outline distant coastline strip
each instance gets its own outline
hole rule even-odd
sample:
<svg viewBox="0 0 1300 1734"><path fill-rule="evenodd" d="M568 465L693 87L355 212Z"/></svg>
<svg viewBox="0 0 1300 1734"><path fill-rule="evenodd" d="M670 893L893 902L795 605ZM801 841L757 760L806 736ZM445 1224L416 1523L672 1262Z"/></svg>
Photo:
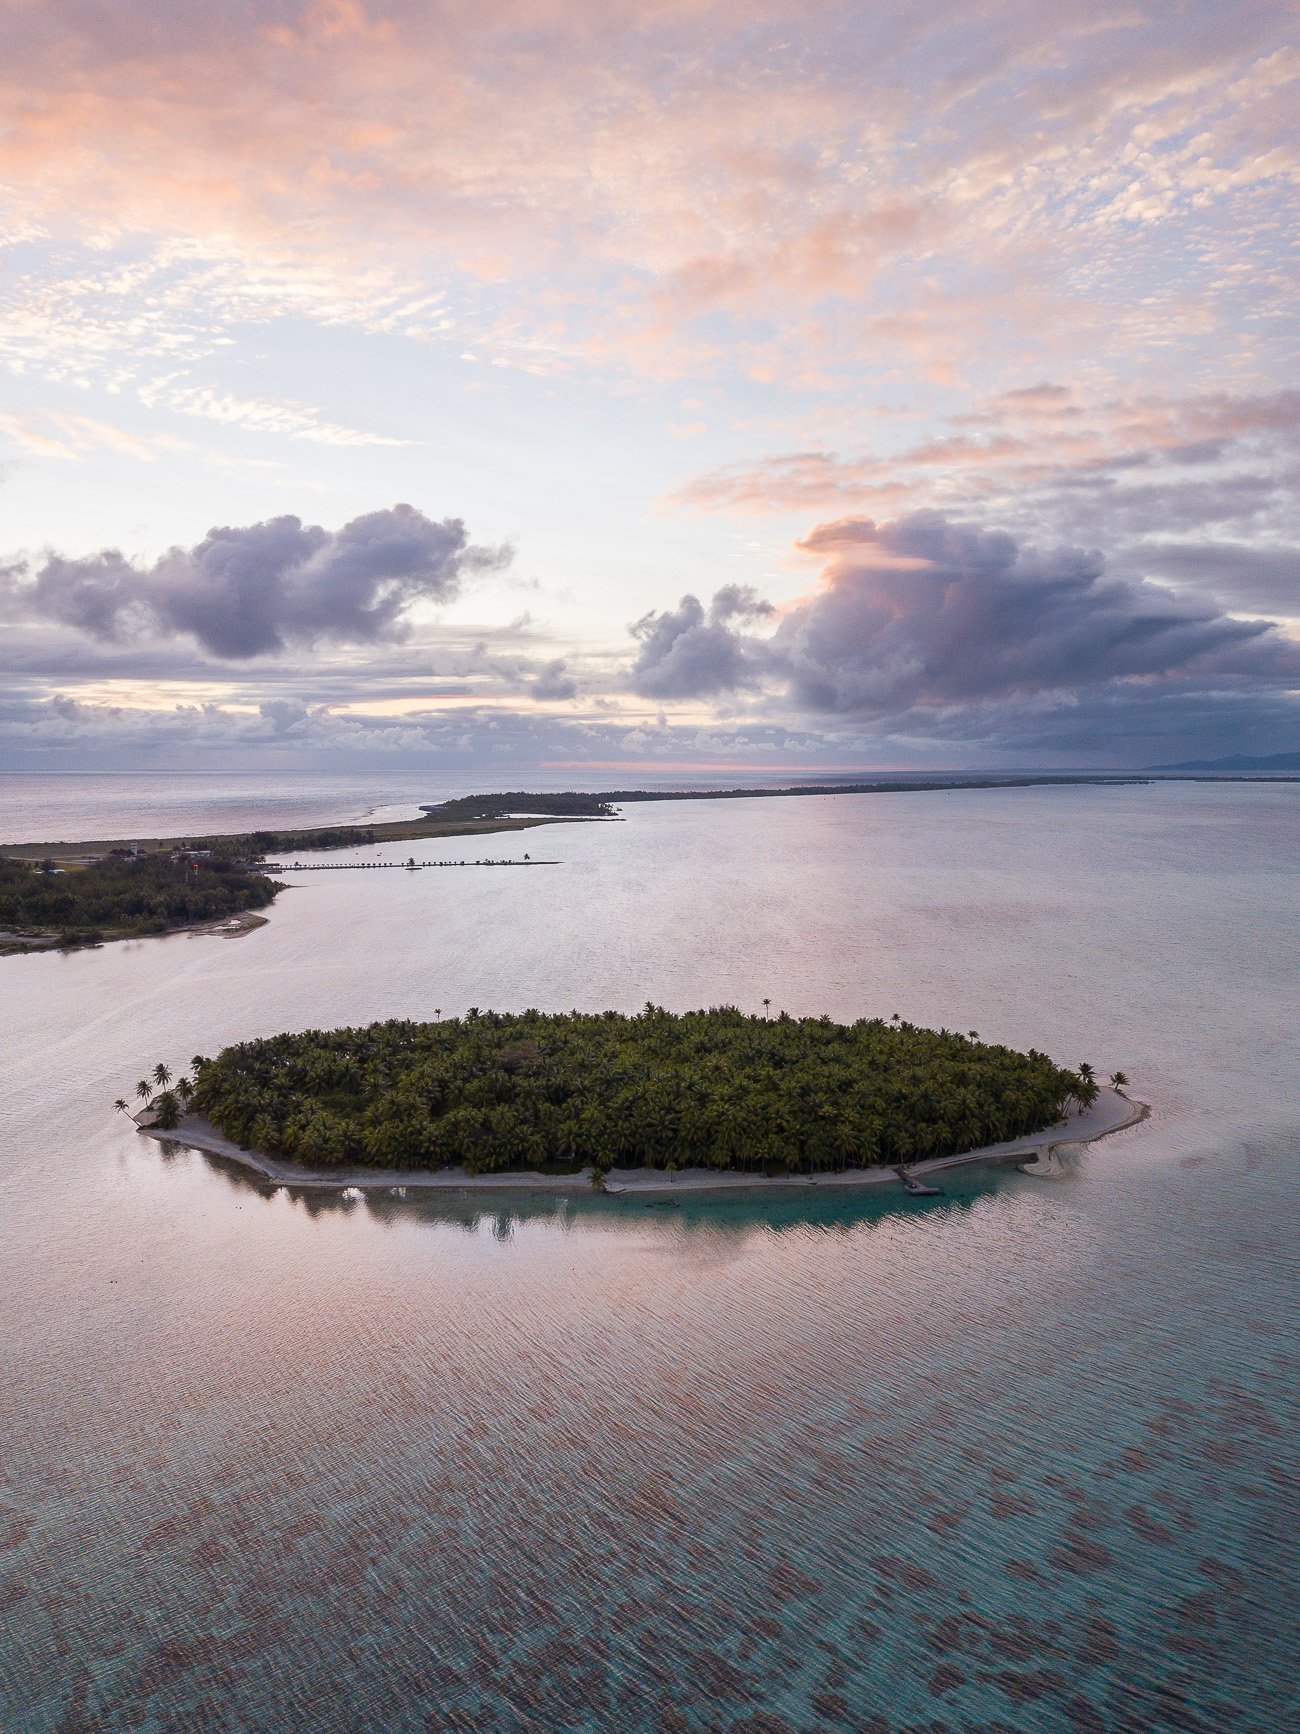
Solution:
<svg viewBox="0 0 1300 1734"><path fill-rule="evenodd" d="M1113 773L912 776L897 774L884 778L782 786L743 786L724 789L630 789L589 792L579 791L545 792L514 791L468 795L420 806L429 819L483 822L511 818L546 816L553 819L612 818L616 804L784 798L814 796L1014 789L1065 786L1141 786L1152 780L1144 774Z"/></svg>
<svg viewBox="0 0 1300 1734"><path fill-rule="evenodd" d="M1099 772L927 774L894 773L867 780L851 779L783 786L741 786L722 789L679 788L549 792L519 791L474 794L422 805L420 810L432 819L478 822L543 815L554 819L613 818L615 806L645 803L790 798L814 796L1020 790L1061 787L1143 787L1155 782L1295 782L1300 776L1281 770L1267 774L1194 772L1191 767L1143 772Z"/></svg>

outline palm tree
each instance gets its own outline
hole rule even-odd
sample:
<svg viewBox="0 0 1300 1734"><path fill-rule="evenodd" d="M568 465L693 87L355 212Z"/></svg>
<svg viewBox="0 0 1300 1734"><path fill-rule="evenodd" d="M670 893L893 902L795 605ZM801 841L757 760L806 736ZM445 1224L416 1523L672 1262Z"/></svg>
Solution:
<svg viewBox="0 0 1300 1734"><path fill-rule="evenodd" d="M174 1094L169 1091L165 1091L158 1099L156 1106L156 1125L162 1129L175 1129L180 1117L180 1106Z"/></svg>
<svg viewBox="0 0 1300 1734"><path fill-rule="evenodd" d="M136 1096L143 1101L148 1102L153 1093L152 1088L148 1080L143 1079L138 1082L136 1089Z"/></svg>
<svg viewBox="0 0 1300 1734"><path fill-rule="evenodd" d="M1111 1073L1110 1082L1113 1088L1118 1092L1130 1082L1127 1076L1121 1069Z"/></svg>
<svg viewBox="0 0 1300 1734"><path fill-rule="evenodd" d="M170 1081L172 1075L169 1069L165 1064L161 1062L155 1066L152 1076L155 1083L159 1088L165 1088Z"/></svg>
<svg viewBox="0 0 1300 1734"><path fill-rule="evenodd" d="M839 1118L833 1128L831 1134L831 1141L839 1167L868 1164L872 1156L869 1138L849 1118Z"/></svg>
<svg viewBox="0 0 1300 1734"><path fill-rule="evenodd" d="M1089 1062L1081 1062L1078 1068L1079 1075L1085 1080L1090 1081L1095 1077L1095 1069Z"/></svg>
<svg viewBox="0 0 1300 1734"><path fill-rule="evenodd" d="M770 997L764 997L762 1001L763 1007L764 1005L765 1016L769 1015L770 1011L771 1000Z"/></svg>
<svg viewBox="0 0 1300 1734"><path fill-rule="evenodd" d="M126 1100L122 1098L118 1098L114 1104L115 1110L121 1112L128 1112L128 1104Z"/></svg>

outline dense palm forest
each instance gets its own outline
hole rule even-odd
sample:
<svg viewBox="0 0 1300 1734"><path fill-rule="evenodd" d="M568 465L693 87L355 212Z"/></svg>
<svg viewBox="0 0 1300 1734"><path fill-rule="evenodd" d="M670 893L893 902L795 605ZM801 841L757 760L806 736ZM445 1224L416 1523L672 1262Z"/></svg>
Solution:
<svg viewBox="0 0 1300 1734"><path fill-rule="evenodd" d="M110 855L84 869L56 872L52 863L38 864L0 857L0 930L55 933L66 943L90 943L107 936L159 934L196 922L216 919L269 904L282 887L277 881L224 860L184 860L162 855Z"/></svg>
<svg viewBox="0 0 1300 1734"><path fill-rule="evenodd" d="M1090 1068L1065 1071L1040 1052L1021 1053L956 1033L931 1031L898 1022L753 1017L729 1008L675 1015L650 1005L639 1015L477 1012L435 1023L389 1021L362 1028L278 1036L229 1047L215 1059L196 1058L192 1105L241 1145L315 1166L346 1164L431 1168L461 1164L474 1173L524 1167L707 1166L779 1173L817 1171L951 1154L1043 1129L1058 1121L1071 1101L1089 1102L1097 1095Z"/></svg>

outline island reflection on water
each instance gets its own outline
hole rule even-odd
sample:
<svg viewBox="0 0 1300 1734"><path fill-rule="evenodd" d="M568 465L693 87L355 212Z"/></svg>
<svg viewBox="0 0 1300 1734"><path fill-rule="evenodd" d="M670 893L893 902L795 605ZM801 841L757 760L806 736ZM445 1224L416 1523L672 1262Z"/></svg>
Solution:
<svg viewBox="0 0 1300 1734"><path fill-rule="evenodd" d="M913 1198L892 1182L860 1187L759 1188L730 1191L685 1190L673 1197L598 1192L578 1187L563 1193L525 1188L449 1189L373 1185L337 1188L270 1182L227 1157L195 1150L178 1140L149 1140L167 1165L188 1157L203 1163L237 1190L270 1201L283 1198L312 1217L362 1210L377 1223L420 1222L449 1225L477 1234L488 1224L497 1239L508 1240L515 1226L533 1223L614 1228L642 1220L706 1234L782 1233L803 1228L848 1232L894 1217L923 1218L972 1208L1015 1172L1014 1165L981 1164L943 1172L941 1198ZM1061 1185L1063 1180L1030 1180L1030 1185Z"/></svg>

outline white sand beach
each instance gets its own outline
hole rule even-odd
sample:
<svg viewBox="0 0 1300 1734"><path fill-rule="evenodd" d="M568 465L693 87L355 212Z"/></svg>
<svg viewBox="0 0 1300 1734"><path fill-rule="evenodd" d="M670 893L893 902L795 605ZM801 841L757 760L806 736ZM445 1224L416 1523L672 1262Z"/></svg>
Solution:
<svg viewBox="0 0 1300 1734"><path fill-rule="evenodd" d="M474 1175L462 1168L435 1170L397 1170L366 1168L312 1170L241 1147L198 1114L190 1114L169 1131L141 1124L145 1135L228 1159L279 1185L327 1190L416 1188L430 1190L525 1190L547 1192L590 1192L590 1169L562 1175L520 1171ZM1105 1087L1090 1108L1073 1112L1054 1127L1020 1139L907 1165L906 1173L922 1179L942 1170L972 1163L1024 1166L1024 1172L1053 1178L1061 1172L1057 1151L1060 1146L1080 1147L1140 1122L1150 1114L1149 1106ZM604 1190L611 1194L653 1195L761 1189L782 1190L899 1184L898 1171L891 1165L876 1166L813 1174L772 1177L739 1171L692 1168L674 1172L644 1168L610 1170Z"/></svg>

